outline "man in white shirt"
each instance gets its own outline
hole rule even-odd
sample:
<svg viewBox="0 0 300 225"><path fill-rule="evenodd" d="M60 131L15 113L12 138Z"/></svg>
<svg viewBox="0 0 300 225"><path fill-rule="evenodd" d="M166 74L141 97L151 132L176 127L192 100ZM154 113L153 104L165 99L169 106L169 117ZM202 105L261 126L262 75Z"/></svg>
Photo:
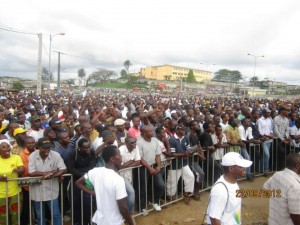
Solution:
<svg viewBox="0 0 300 225"><path fill-rule="evenodd" d="M140 161L141 157L140 158L139 150L136 145L136 139L128 136L125 139L125 145L123 145L119 147L120 153L122 157L122 171L120 171L120 175L124 178L127 195L127 204L130 214L133 215L134 213L135 193L135 192L132 185L132 169L129 167L135 167L140 165Z"/></svg>
<svg viewBox="0 0 300 225"><path fill-rule="evenodd" d="M262 172L263 170L265 176L267 176L269 171L269 170L270 148L273 141L273 123L270 117L270 115L271 111L268 109L264 109L262 112L262 117L257 120L257 124L258 130L260 134L262 137L263 143L262 141L263 155L263 163L261 163L261 164Z"/></svg>
<svg viewBox="0 0 300 225"><path fill-rule="evenodd" d="M85 176L79 178L76 182L77 187L86 192L96 196L97 209L93 217L92 221L98 225L119 225L123 224L123 217L129 225L134 225L134 221L130 214L126 204L126 198L127 196L124 179L117 173L121 168L122 158L120 152L116 146L112 145L108 145L103 149L102 156L105 162L105 167L101 167L95 168L91 170L87 173L87 177L92 184L95 190L90 190L86 187L84 183L86 179Z"/></svg>
<svg viewBox="0 0 300 225"><path fill-rule="evenodd" d="M252 134L252 129L250 123L250 119L245 118L241 120L241 124L238 129L239 133L240 136L243 143L248 144L252 143L254 144L258 144L261 142L258 140L254 139L253 135ZM250 160L250 156L245 146L244 148L241 148L241 154L245 159ZM248 167L246 170L246 178L249 180L253 180L254 176L254 175L251 174L251 167Z"/></svg>
<svg viewBox="0 0 300 225"><path fill-rule="evenodd" d="M295 126L292 127L290 131L291 143L291 145L295 147L295 151L298 153L300 149L300 119L296 119L295 122Z"/></svg>
<svg viewBox="0 0 300 225"><path fill-rule="evenodd" d="M235 152L228 152L222 159L222 164L224 171L224 175L221 176L212 188L209 200L207 211L207 224L212 225L242 225L241 218L241 198L237 196L237 192L239 189L237 182L237 178L245 176L245 168L249 167L253 164L251 161L243 159L241 155Z"/></svg>

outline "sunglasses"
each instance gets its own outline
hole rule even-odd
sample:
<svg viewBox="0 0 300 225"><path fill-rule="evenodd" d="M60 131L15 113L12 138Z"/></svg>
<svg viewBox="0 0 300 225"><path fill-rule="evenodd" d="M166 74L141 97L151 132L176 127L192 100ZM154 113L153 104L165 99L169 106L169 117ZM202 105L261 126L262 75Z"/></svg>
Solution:
<svg viewBox="0 0 300 225"><path fill-rule="evenodd" d="M130 144L135 144L137 142L135 141L129 141Z"/></svg>

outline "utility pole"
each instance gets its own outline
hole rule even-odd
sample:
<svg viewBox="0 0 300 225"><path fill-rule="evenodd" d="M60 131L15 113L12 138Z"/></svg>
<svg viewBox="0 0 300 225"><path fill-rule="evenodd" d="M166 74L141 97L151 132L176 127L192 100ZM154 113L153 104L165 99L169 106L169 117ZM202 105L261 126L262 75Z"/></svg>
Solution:
<svg viewBox="0 0 300 225"><path fill-rule="evenodd" d="M60 83L60 53L62 52L57 52L58 54L58 70L57 74L58 72L57 83L57 93L60 93L61 92Z"/></svg>
<svg viewBox="0 0 300 225"><path fill-rule="evenodd" d="M38 36L39 40L38 57L38 62L37 79L37 95L41 95L41 89L42 67L42 33L39 33Z"/></svg>

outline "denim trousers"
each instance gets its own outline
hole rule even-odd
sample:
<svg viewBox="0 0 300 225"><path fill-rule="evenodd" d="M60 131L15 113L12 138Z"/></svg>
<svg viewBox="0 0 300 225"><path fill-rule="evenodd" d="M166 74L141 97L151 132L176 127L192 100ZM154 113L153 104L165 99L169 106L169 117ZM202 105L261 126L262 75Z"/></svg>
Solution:
<svg viewBox="0 0 300 225"><path fill-rule="evenodd" d="M157 174L153 176L151 176L150 172L145 167L141 167L139 168L140 182L140 191L139 195L140 199L139 211L141 212L141 210L146 208L147 202L149 200L147 197L148 187L152 192L153 196L153 203L159 204L159 200L162 196L164 192L165 188L165 184L163 179L160 173ZM154 190L151 188L154 187Z"/></svg>
<svg viewBox="0 0 300 225"><path fill-rule="evenodd" d="M59 206L58 198L57 198L53 200L38 202L33 200L35 212L38 225L46 225L45 216L45 206L47 205L51 212L51 214L53 218L53 224L56 225L61 225L61 216Z"/></svg>
<svg viewBox="0 0 300 225"><path fill-rule="evenodd" d="M126 178L124 178L126 191L127 193L127 197L126 202L127 200L127 206L129 210L130 214L134 215L134 210L135 196L135 192L133 187L130 181Z"/></svg>
<svg viewBox="0 0 300 225"><path fill-rule="evenodd" d="M262 170L261 172L269 171L270 155L270 149L272 142L262 142L263 156L263 160L261 164L261 170Z"/></svg>
<svg viewBox="0 0 300 225"><path fill-rule="evenodd" d="M246 148L241 148L241 154L243 158L247 160L251 160L251 159ZM250 175L251 173L251 167L252 166L246 168L246 175Z"/></svg>

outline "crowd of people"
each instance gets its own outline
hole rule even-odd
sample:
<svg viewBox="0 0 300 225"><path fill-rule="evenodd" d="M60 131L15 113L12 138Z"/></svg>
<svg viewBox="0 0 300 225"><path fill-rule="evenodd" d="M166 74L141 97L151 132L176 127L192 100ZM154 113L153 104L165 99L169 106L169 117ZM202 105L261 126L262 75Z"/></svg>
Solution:
<svg viewBox="0 0 300 225"><path fill-rule="evenodd" d="M0 210L0 224L8 219L11 224L18 224L19 216L22 224L29 224L29 204L33 201L34 213L38 225L44 225L47 217L53 220L54 225L61 225L62 215L66 215L72 203L68 197L68 183L73 187L74 224L90 224L92 213L94 224L122 224L124 218L128 224L134 224L133 216L136 210L144 215L148 214L150 200L154 210L161 211L160 200L164 196L172 201L181 191L185 203L189 205L191 196L199 201L201 188L206 176L211 176L210 180L212 184L224 174L222 160L226 152L238 152L247 160L254 160L249 151L250 145L262 150L256 156L257 167L247 167L245 176L250 181L255 179L255 174L261 173L268 177L272 170L270 156L276 154L277 171L285 168L286 154L291 148L298 153L300 149L300 100L287 101L277 100L196 96L192 95L184 96L180 94L168 95L147 95L137 96L125 91L101 94L96 90L89 90L84 97L67 93L56 95L39 95L24 93L8 95L0 99L0 181L6 181L12 178L23 177L42 177L42 184L18 187L18 181L0 182L0 208L7 208L9 213L5 210ZM63 183L64 202L60 202L59 192L59 182ZM208 170L200 166L209 161L211 166ZM181 177L184 184L182 191L178 184ZM275 154L271 148L276 138ZM72 174L73 179L62 175L66 173ZM64 212L60 212L60 204L63 204ZM22 194L22 202L17 198Z"/></svg>

